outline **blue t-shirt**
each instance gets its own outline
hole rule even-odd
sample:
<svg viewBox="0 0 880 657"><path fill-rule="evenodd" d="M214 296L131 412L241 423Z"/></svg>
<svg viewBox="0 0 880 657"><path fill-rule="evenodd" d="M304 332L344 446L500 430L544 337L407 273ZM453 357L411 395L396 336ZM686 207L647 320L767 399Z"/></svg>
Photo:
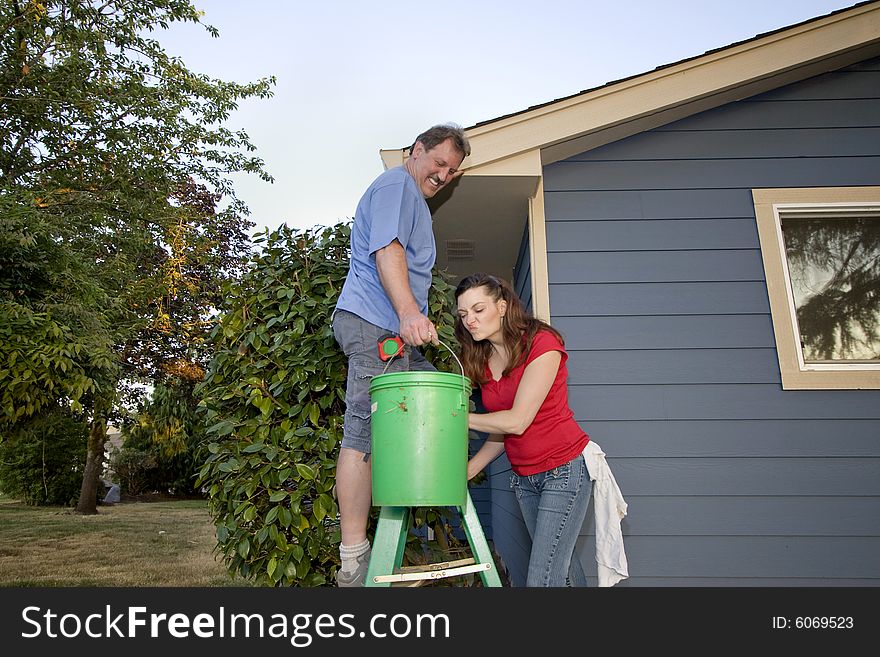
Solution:
<svg viewBox="0 0 880 657"><path fill-rule="evenodd" d="M375 259L375 252L397 239L404 248L408 267L410 288L422 313L427 315L429 292L432 280L431 272L436 258L436 249L429 207L415 181L402 165L383 172L367 189L358 204L351 232L351 256L349 270L336 307L353 313L371 323L396 333L399 331L399 319L380 280Z"/></svg>

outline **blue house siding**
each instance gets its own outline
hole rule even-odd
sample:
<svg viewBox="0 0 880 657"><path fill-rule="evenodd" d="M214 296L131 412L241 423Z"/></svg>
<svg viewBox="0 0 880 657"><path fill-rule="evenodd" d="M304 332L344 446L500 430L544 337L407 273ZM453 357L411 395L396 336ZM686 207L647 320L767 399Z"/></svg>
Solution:
<svg viewBox="0 0 880 657"><path fill-rule="evenodd" d="M880 391L782 391L751 193L752 188L880 185L880 60L873 60L712 110L546 166L544 178L551 321L564 334L570 354L570 400L579 423L605 451L630 508L623 528L631 577L617 586L878 586L880 577ZM522 585L529 543L507 484L503 456L490 468L494 540L515 585ZM594 534L590 513L577 549L586 571L595 585Z"/></svg>

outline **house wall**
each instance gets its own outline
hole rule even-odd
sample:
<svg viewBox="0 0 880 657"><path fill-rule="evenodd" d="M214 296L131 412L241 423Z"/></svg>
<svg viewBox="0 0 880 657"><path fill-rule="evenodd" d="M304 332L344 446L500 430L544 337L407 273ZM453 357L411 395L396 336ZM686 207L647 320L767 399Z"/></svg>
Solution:
<svg viewBox="0 0 880 657"><path fill-rule="evenodd" d="M623 525L630 577L617 586L878 586L880 577L880 391L782 391L751 192L751 188L874 185L880 184L880 60L873 60L709 111L547 166L544 179L551 321L565 336L569 352L570 402L581 427L602 447L630 508ZM494 541L515 585L522 585L529 541L507 487L504 457L493 464L491 484ZM594 530L589 511L577 552L595 586Z"/></svg>

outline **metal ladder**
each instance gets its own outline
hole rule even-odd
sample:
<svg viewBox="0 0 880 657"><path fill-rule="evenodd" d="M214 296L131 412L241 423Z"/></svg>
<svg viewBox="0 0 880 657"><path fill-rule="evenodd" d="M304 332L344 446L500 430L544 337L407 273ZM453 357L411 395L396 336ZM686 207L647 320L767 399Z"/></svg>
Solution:
<svg viewBox="0 0 880 657"><path fill-rule="evenodd" d="M464 506L457 507L473 557L459 560L416 566L401 566L410 525L411 506L385 506L381 507L366 578L365 587L389 587L419 580L432 580L478 572L484 587L502 587L500 577L468 490Z"/></svg>

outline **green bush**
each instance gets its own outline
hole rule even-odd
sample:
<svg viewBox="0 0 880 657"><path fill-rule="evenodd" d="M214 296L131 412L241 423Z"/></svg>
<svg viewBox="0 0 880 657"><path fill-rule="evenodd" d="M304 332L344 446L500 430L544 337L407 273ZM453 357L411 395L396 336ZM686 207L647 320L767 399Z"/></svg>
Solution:
<svg viewBox="0 0 880 657"><path fill-rule="evenodd" d="M55 406L42 413L19 422L8 432L4 434L4 440L0 444L0 488L7 494L33 505L56 505L71 506L77 502L81 490L88 435L88 425L68 411Z"/></svg>
<svg viewBox="0 0 880 657"><path fill-rule="evenodd" d="M326 228L296 230L283 226L256 239L266 244L248 273L227 295L227 305L212 335L216 354L197 393L206 420L210 455L200 470L198 484L208 488L209 504L217 526L218 548L231 572L267 585L322 586L332 581L339 564L338 509L332 493L335 477L335 463L342 432L347 361L334 339L330 319L347 272L350 222ZM454 348L452 328L452 288L441 273L435 272L429 310L444 342ZM442 510L419 508L415 521L442 530L447 527ZM425 354L440 370L457 371L452 355L445 349L431 348ZM415 544L406 553L417 559L422 552ZM375 508L369 532L375 531Z"/></svg>
<svg viewBox="0 0 880 657"><path fill-rule="evenodd" d="M153 450L144 450L123 446L112 454L110 460L110 466L113 472L115 481L119 484L121 493L128 495L138 495L156 490L153 485L153 472L157 466L157 457Z"/></svg>
<svg viewBox="0 0 880 657"><path fill-rule="evenodd" d="M158 492L183 498L200 497L201 493L196 485L197 471L200 464L196 463L195 450L185 452L171 456L166 455L162 450L153 446L144 448L132 447L149 458L145 462L146 467L143 473L142 492ZM129 447L129 443L125 443L125 448Z"/></svg>

